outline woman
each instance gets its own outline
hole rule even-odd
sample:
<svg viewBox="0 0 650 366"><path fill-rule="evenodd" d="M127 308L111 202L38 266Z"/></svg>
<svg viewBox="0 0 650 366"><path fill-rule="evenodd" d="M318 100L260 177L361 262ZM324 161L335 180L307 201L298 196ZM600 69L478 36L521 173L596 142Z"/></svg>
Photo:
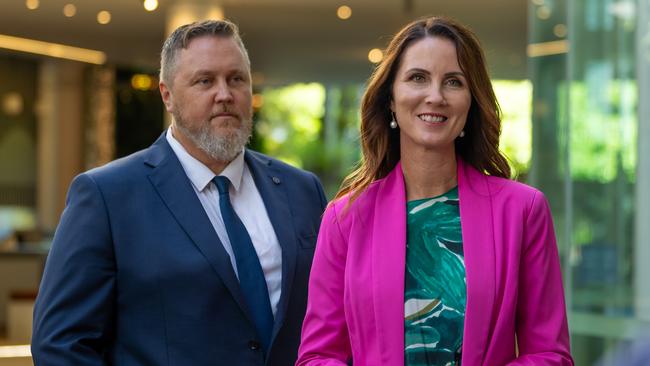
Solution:
<svg viewBox="0 0 650 366"><path fill-rule="evenodd" d="M387 365L490 365L572 365L559 261L548 204L540 191L508 179L511 173L505 157L499 151L500 113L477 38L464 26L445 18L426 18L407 25L390 42L385 57L372 76L362 102L361 134L363 157L359 169L346 178L336 200L325 210L310 278L308 304L297 365Z"/></svg>

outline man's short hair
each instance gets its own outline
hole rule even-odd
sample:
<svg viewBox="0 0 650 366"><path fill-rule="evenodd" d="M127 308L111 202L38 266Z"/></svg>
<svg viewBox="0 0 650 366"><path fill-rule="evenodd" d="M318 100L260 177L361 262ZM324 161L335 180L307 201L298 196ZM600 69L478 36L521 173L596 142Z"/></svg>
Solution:
<svg viewBox="0 0 650 366"><path fill-rule="evenodd" d="M170 86L173 79L179 50L187 48L192 39L203 36L207 36L230 37L236 42L242 51L247 62L250 68L250 60L246 49L240 36L237 25L227 20L204 20L206 21L195 22L181 26L174 31L165 41L162 48L161 57L160 79Z"/></svg>

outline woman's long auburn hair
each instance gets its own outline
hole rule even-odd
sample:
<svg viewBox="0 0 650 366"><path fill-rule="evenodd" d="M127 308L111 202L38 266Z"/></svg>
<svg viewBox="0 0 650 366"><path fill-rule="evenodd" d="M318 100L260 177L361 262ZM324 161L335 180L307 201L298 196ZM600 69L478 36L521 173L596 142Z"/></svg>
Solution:
<svg viewBox="0 0 650 366"><path fill-rule="evenodd" d="M345 178L336 196L337 199L350 193L349 205L374 181L383 178L392 170L400 159L399 129L390 129L391 113L389 107L392 96L392 86L404 51L413 43L426 37L442 37L450 40L455 44L459 64L467 80L472 98L464 129L465 137L456 139L455 151L464 161L480 171L493 176L510 178L511 172L506 158L499 150L499 138L501 130L501 112L488 74L484 55L477 37L466 27L453 20L443 17L427 17L415 21L407 25L395 35L387 47L384 58L375 70L370 78L361 103L361 121L360 134L362 150L362 158L357 168Z"/></svg>

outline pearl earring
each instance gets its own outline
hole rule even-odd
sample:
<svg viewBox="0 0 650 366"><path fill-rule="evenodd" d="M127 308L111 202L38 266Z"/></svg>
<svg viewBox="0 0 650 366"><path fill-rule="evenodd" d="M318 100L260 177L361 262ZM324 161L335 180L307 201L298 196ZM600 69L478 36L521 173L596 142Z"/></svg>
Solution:
<svg viewBox="0 0 650 366"><path fill-rule="evenodd" d="M463 129L460 133L459 137L461 137L461 138L465 136L465 132Z"/></svg>
<svg viewBox="0 0 650 366"><path fill-rule="evenodd" d="M389 125L391 129L395 129L399 126L398 125L395 119L395 115L393 111L392 115L392 119L389 124Z"/></svg>

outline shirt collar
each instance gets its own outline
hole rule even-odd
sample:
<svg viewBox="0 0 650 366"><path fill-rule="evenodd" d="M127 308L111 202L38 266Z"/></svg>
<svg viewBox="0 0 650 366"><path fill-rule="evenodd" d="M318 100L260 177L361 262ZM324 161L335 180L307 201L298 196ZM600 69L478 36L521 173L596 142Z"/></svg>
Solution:
<svg viewBox="0 0 650 366"><path fill-rule="evenodd" d="M186 174L196 189L201 192L205 189L215 176L215 175L207 166L191 155L187 151L181 144L172 134L172 129L169 127L166 133L166 138L172 149L178 158ZM244 167L244 150L239 154L225 168L219 175L227 177L230 181L235 191L238 191L242 183Z"/></svg>

